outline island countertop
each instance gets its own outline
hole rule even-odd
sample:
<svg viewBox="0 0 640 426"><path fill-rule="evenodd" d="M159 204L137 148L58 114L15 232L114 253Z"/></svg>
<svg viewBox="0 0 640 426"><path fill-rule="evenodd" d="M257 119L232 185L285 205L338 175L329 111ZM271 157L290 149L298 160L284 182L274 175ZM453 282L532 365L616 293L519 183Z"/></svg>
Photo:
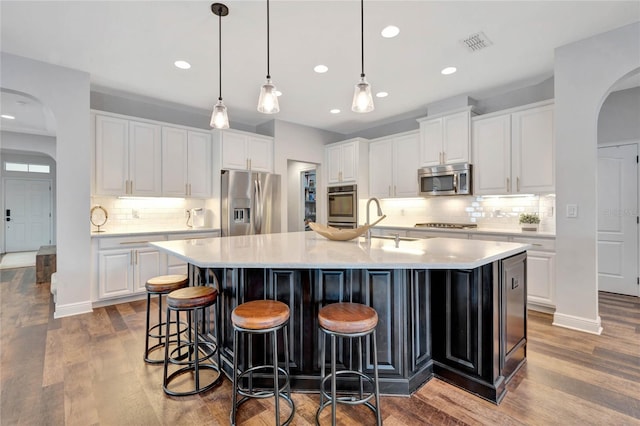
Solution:
<svg viewBox="0 0 640 426"><path fill-rule="evenodd" d="M397 248L394 240L373 238L370 242L361 237L350 241L331 241L313 232L295 232L289 233L270 234L153 242L149 244L199 267L206 268L261 268L265 266L275 268L326 268L379 269L389 268L420 269L472 269L527 250L528 244L488 241L439 238L409 240L401 240Z"/></svg>

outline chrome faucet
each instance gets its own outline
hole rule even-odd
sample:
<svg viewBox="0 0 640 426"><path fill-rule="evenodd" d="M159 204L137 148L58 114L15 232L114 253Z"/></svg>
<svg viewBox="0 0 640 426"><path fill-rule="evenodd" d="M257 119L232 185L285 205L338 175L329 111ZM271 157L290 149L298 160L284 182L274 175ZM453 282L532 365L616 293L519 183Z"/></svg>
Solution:
<svg viewBox="0 0 640 426"><path fill-rule="evenodd" d="M383 214L382 209L381 211L380 203L378 199L374 197L372 197L367 201L366 208L366 224L368 225L371 223L370 218L370 205L372 201L375 201L377 208L377 212L378 216L382 216ZM367 231L366 235L366 239L369 240L371 239L371 230L370 227Z"/></svg>

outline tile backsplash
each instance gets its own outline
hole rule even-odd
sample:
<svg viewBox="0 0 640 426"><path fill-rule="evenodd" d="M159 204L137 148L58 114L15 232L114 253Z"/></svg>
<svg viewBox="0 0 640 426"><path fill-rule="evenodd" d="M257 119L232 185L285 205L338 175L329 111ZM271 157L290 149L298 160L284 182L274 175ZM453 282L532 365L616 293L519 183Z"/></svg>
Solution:
<svg viewBox="0 0 640 426"><path fill-rule="evenodd" d="M187 228L187 217L186 210L194 208L207 208L206 200L173 198L123 198L99 196L91 196L91 206L100 205L108 211L108 219L104 229L115 230L134 230L142 228L147 229L176 229ZM207 215L205 221L205 226L211 226L213 213L207 209Z"/></svg>
<svg viewBox="0 0 640 426"><path fill-rule="evenodd" d="M515 230L520 228L518 216L522 213L537 214L540 218L539 231L555 233L555 195L529 195L527 196L505 196L501 197L483 196L439 197L431 198L391 199L381 199L382 210L388 217L379 225L387 225L412 226L417 223L430 222L463 223L474 223L483 228L488 229ZM366 220L366 200L360 204L360 217L363 224Z"/></svg>

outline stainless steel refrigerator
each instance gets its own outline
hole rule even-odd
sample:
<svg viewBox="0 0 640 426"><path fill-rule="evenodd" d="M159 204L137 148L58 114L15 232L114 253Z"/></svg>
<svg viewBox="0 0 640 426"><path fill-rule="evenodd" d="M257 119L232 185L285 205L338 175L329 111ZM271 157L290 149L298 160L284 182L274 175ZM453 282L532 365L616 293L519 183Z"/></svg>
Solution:
<svg viewBox="0 0 640 426"><path fill-rule="evenodd" d="M222 236L228 236L275 233L280 232L280 192L281 188L280 175L259 172L228 170L221 170L221 218Z"/></svg>

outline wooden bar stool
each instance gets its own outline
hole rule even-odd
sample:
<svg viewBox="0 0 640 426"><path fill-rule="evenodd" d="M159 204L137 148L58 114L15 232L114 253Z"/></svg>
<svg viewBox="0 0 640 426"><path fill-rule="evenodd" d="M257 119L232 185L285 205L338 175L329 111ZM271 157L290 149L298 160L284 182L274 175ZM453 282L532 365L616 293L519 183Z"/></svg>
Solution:
<svg viewBox="0 0 640 426"><path fill-rule="evenodd" d="M288 306L282 302L269 300L256 300L239 305L232 311L232 322L234 330L233 355L233 379L232 408L230 419L232 425L236 425L236 415L238 407L251 398L265 398L274 397L276 424L280 425L280 408L279 401L281 397L289 404L291 412L286 421L281 424L287 425L292 421L295 411L295 406L291 396L289 373L289 359L288 336L287 332L290 313ZM272 364L252 366L251 334L264 334L271 333L272 349L273 355ZM238 351L240 337L249 335L248 367L243 371L239 372L238 366L239 350ZM263 387L253 389L253 374L262 371L273 371L273 385L270 390ZM278 347L277 334L278 330L283 330L284 353L285 363L284 368L278 366ZM239 382L247 377L248 384L245 388ZM281 388L279 383L281 373L285 382ZM243 397L240 401L236 400L238 393ZM268 377L263 373L260 378Z"/></svg>
<svg viewBox="0 0 640 426"><path fill-rule="evenodd" d="M175 290L167 295L167 310L166 317L169 322L173 311L178 319L181 311L186 311L190 320L188 327L194 336L187 341L182 341L179 333L177 337L176 347L169 351L169 345L165 345L163 388L166 394L174 396L194 395L208 390L221 382L223 376L221 372L220 337L220 330L219 310L214 306L215 325L213 330L215 342L202 339L200 335L199 320L204 324L208 315L206 308L216 304L218 293L216 288L205 286L194 286ZM201 372L211 370L215 372L213 378L201 384ZM178 369L169 374L169 364L178 365ZM185 388L185 382L194 382L187 390L178 390ZM177 382L178 386L171 388L171 384ZM169 329L165 339L169 339ZM186 351L186 357L181 351Z"/></svg>
<svg viewBox="0 0 640 426"><path fill-rule="evenodd" d="M145 344L144 361L151 364L160 364L165 361L162 357L154 359L150 357L151 353L165 346L166 331L162 329L165 327L169 328L175 324L176 331L169 333L169 337L174 340L168 342L170 343L175 342L175 339L180 331L180 325L186 325L178 321L174 322L162 321L162 297L175 290L188 286L188 279L187 275L166 275L150 278L145 285L147 292L146 329L146 337ZM158 321L155 325L151 326L150 325L151 296L158 295ZM150 348L150 339L157 339L157 343Z"/></svg>
<svg viewBox="0 0 640 426"><path fill-rule="evenodd" d="M375 330L378 320L377 312L372 308L365 305L354 303L334 303L321 308L318 316L320 329L323 333L321 343L321 368L320 405L316 414L316 424L319 424L320 415L323 409L330 405L332 406L332 425L336 425L336 415L337 403L352 405L363 404L372 410L376 416L377 426L382 424L380 405L376 336ZM358 370L344 370L336 371L336 337L358 339ZM344 396L337 396L337 377L343 375L358 377L358 387L357 398L352 393ZM370 335L373 345L372 353L373 357L373 378L363 372L363 340ZM325 377L325 344L326 336L331 336L331 373ZM365 397L363 380L371 384L373 389ZM327 392L324 385L329 379L331 383L331 391ZM375 406L368 402L375 397Z"/></svg>

